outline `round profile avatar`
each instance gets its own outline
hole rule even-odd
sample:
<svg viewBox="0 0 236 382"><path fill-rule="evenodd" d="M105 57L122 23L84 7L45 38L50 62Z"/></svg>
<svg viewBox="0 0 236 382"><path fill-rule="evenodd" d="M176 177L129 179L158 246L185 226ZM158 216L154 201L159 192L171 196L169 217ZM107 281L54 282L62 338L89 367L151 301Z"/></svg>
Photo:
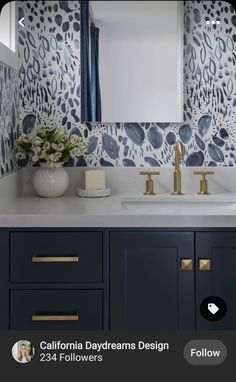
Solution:
<svg viewBox="0 0 236 382"><path fill-rule="evenodd" d="M16 362L17 361L19 363L29 363L33 358L35 354L35 349L33 345L30 341L26 340L19 340L13 345L12 350L12 355Z"/></svg>

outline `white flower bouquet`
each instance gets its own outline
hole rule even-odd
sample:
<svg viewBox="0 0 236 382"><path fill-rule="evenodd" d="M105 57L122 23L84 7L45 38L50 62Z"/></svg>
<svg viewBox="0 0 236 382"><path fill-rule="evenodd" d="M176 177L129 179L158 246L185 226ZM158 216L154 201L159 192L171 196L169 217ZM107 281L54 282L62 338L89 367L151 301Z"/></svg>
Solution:
<svg viewBox="0 0 236 382"><path fill-rule="evenodd" d="M30 134L23 134L16 140L17 148L17 152L16 156L18 160L28 159L31 164L35 164L41 162L46 163L50 167L57 167L61 163L65 163L71 158L79 157L85 154L88 146L88 140L82 138L76 135L70 135L67 130L61 128L49 129L48 128L39 126Z"/></svg>

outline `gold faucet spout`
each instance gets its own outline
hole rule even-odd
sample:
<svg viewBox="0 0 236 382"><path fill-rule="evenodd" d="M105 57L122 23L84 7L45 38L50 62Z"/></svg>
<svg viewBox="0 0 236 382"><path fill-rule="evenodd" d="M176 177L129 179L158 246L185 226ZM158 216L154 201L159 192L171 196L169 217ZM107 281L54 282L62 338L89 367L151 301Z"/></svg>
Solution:
<svg viewBox="0 0 236 382"><path fill-rule="evenodd" d="M180 163L184 158L185 153L185 149L182 143L178 141L175 146L175 162L174 181L174 190L172 194L173 195L183 195L181 188L181 178Z"/></svg>
<svg viewBox="0 0 236 382"><path fill-rule="evenodd" d="M180 161L184 159L185 149L182 143L178 141L175 146L175 169L176 171L180 171Z"/></svg>

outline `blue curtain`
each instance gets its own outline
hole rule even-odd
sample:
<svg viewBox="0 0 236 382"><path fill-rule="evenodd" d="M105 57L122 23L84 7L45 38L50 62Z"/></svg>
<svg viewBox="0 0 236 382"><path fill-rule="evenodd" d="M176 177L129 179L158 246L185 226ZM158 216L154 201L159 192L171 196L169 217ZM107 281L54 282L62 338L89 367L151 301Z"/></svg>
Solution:
<svg viewBox="0 0 236 382"><path fill-rule="evenodd" d="M99 69L99 28L97 28L93 23L90 28L90 32L91 52L91 84L92 106L92 121L101 121L102 117L101 116L101 96L100 92Z"/></svg>
<svg viewBox="0 0 236 382"><path fill-rule="evenodd" d="M80 57L81 63L81 118L81 122L87 122L92 121L92 100L91 95L90 72L90 53L89 44L90 39L89 16L89 1L82 0L84 1L80 1L81 13L81 20L80 18L81 26L81 31L80 29L81 37Z"/></svg>

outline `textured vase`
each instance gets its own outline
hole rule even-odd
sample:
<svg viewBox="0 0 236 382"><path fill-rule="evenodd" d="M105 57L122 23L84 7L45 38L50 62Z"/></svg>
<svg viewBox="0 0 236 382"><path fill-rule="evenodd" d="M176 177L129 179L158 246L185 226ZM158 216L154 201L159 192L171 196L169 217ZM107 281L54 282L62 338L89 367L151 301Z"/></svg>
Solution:
<svg viewBox="0 0 236 382"><path fill-rule="evenodd" d="M34 173L32 180L33 187L37 195L50 198L62 196L66 191L68 187L69 183L69 176L66 170L62 167L52 168L48 167L45 163L41 163L40 166Z"/></svg>

